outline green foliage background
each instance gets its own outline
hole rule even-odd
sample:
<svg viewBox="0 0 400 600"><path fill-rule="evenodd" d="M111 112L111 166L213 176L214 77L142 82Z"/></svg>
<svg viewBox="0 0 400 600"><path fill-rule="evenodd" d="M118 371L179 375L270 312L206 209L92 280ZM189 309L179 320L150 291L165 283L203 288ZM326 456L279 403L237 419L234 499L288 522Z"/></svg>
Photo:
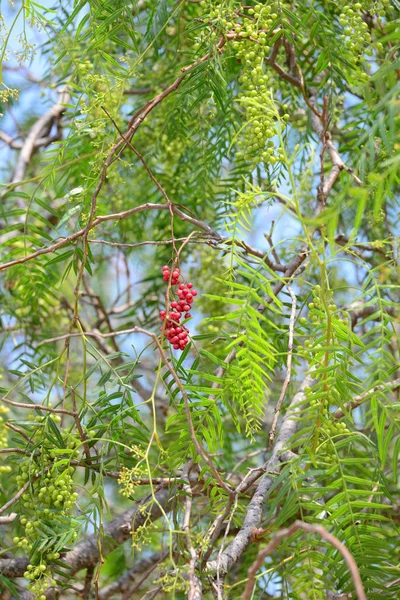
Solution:
<svg viewBox="0 0 400 600"><path fill-rule="evenodd" d="M56 137L31 153L22 181L13 179L21 148L16 146L5 169L1 195L1 335L0 499L6 515L15 510L17 517L3 527L0 555L0 585L6 598L25 598L27 581L33 598L46 598L57 588L61 598L94 597L140 560L160 551L163 559L129 596L155 598L190 598L190 547L194 549L203 598L242 598L250 566L274 533L297 520L322 525L348 547L356 562L368 599L400 597L398 526L400 429L399 410L399 73L400 7L397 1L300 0L242 4L238 1L96 0L55 3L51 10L26 0L13 6L14 25L1 20L3 55L2 113L19 110L17 141L26 140L38 118L21 109L17 94L34 87L41 114L61 97L65 108L48 133ZM283 540L257 573L252 598L356 598L353 581L341 553L314 534L299 532ZM227 489L237 487L248 472L268 462L273 414L288 372L292 377L284 396L275 440L288 405L308 372L314 381L306 388L295 435L286 444L283 459L266 494L259 534L219 582L219 597L206 564L223 552L242 526L255 484L231 501ZM173 351L160 331L159 311L167 302L160 267L177 263L199 292L194 302L190 344L183 353ZM158 501L155 493L166 487L175 498L158 520L148 517L121 546L110 544L102 525L141 499L145 516ZM64 561L76 544L95 532L106 562L93 575L91 595L84 596L85 571L70 575ZM46 72L38 86L27 74L20 90L12 87L9 63L28 68L33 52L30 31L37 27L46 41L35 50L46 59ZM187 463L198 465L189 534L184 525ZM1 560L28 557L23 572L12 577ZM26 23L16 54L9 50L15 24ZM210 526L217 515L224 515L226 531L213 540Z"/></svg>

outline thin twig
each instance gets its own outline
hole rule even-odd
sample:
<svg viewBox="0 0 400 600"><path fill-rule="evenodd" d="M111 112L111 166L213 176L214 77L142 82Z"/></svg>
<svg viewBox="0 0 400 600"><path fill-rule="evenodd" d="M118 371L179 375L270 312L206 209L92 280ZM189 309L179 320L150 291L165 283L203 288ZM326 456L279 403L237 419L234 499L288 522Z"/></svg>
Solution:
<svg viewBox="0 0 400 600"><path fill-rule="evenodd" d="M7 404L18 408L22 408L32 410L39 410L52 413L53 414L60 414L69 415L74 417L74 413L65 409L57 409L50 407L33 403L32 404L26 403L22 403L10 400L6 397L2 397L0 400ZM63 339L68 336L63 336L62 340Z"/></svg>
<svg viewBox="0 0 400 600"><path fill-rule="evenodd" d="M82 591L82 600L89 600L90 597L91 587L94 572L94 568L93 566L89 566L86 571L84 587Z"/></svg>
<svg viewBox="0 0 400 600"><path fill-rule="evenodd" d="M0 514L4 512L18 500L25 492L30 486L33 483L43 474L41 473L37 474L39 475L35 475L23 485L17 493L5 504L1 507L0 508Z"/></svg>

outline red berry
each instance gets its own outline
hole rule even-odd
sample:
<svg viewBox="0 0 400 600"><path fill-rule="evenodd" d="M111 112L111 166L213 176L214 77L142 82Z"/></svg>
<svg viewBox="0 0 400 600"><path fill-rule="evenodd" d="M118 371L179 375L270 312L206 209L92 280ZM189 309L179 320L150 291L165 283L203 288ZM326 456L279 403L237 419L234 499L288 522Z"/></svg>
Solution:
<svg viewBox="0 0 400 600"><path fill-rule="evenodd" d="M182 331L183 331L181 327L176 327L175 330L176 334L182 333Z"/></svg>
<svg viewBox="0 0 400 600"><path fill-rule="evenodd" d="M187 344L186 342L181 341L179 344L180 349L182 349L183 350Z"/></svg>
<svg viewBox="0 0 400 600"><path fill-rule="evenodd" d="M192 317L192 316L188 311L185 315L186 320L187 319Z"/></svg>
<svg viewBox="0 0 400 600"><path fill-rule="evenodd" d="M197 291L193 289L191 292L191 293L193 297L197 296L198 292Z"/></svg>
<svg viewBox="0 0 400 600"><path fill-rule="evenodd" d="M173 347L175 350L181 349L180 348L179 344L174 344Z"/></svg>
<svg viewBox="0 0 400 600"><path fill-rule="evenodd" d="M190 282L188 283L187 284L187 288L191 289L193 286L194 285Z"/></svg>
<svg viewBox="0 0 400 600"><path fill-rule="evenodd" d="M171 304L171 308L177 309L176 308L178 307L178 303L175 301L174 300Z"/></svg>
<svg viewBox="0 0 400 600"><path fill-rule="evenodd" d="M162 268L163 272L165 270L169 270L169 266L168 265L164 265Z"/></svg>
<svg viewBox="0 0 400 600"><path fill-rule="evenodd" d="M184 332L183 332L179 334L178 337L181 340L183 340L187 338L187 334Z"/></svg>
<svg viewBox="0 0 400 600"><path fill-rule="evenodd" d="M183 296L183 292L182 290L178 290L176 293L176 294L179 298L183 298L184 294Z"/></svg>
<svg viewBox="0 0 400 600"><path fill-rule="evenodd" d="M190 306L189 304L185 304L183 308L185 312L186 311L189 311L191 307Z"/></svg>
<svg viewBox="0 0 400 600"><path fill-rule="evenodd" d="M193 298L192 294L187 294L186 298L186 302L190 304L191 303L193 302Z"/></svg>
<svg viewBox="0 0 400 600"><path fill-rule="evenodd" d="M171 343L174 344L178 343L179 341L179 337L177 336L175 336L171 338Z"/></svg>

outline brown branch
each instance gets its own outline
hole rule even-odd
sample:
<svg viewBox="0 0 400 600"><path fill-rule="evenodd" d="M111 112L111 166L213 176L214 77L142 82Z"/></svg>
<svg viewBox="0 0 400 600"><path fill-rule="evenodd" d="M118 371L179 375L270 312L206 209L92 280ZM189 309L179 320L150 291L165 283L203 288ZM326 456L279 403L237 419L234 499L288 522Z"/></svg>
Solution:
<svg viewBox="0 0 400 600"><path fill-rule="evenodd" d="M5 396L0 399L3 402L14 407L27 409L32 410L40 410L46 412L50 412L53 414L62 414L69 415L74 417L74 413L70 411L63 409L57 409L50 407L33 403L22 403L10 400Z"/></svg>
<svg viewBox="0 0 400 600"><path fill-rule="evenodd" d="M354 174L352 169L346 166L341 157L334 143L332 141L331 134L327 131L323 116L312 112L311 117L311 122L313 129L323 143L332 163L332 167L328 177L324 178L319 192L325 203L331 190L339 176L342 170L346 170L351 173L358 184L362 184L361 180ZM313 101L315 98L315 90L311 96L310 94L310 104L313 105Z"/></svg>
<svg viewBox="0 0 400 600"><path fill-rule="evenodd" d="M299 530L312 533L317 533L332 546L341 553L347 564L353 580L356 593L358 600L367 600L357 565L350 551L333 535L328 532L323 526L310 524L300 521L296 521L288 528L277 532L266 548L259 552L257 559L249 569L248 572L249 577L244 591L240 600L248 600L252 597L256 574L258 569L261 568L266 557L273 552L283 539L289 537Z"/></svg>
<svg viewBox="0 0 400 600"><path fill-rule="evenodd" d="M174 239L165 240L161 240L155 241L151 240L135 243L110 242L105 240L97 239L90 239L89 242L91 244L101 244L106 245L111 247L124 248L135 248L140 247L146 245L156 245L154 246L163 245L167 245L172 244L175 242L183 241L187 238L176 238ZM200 241L200 243L204 243L204 241Z"/></svg>
<svg viewBox="0 0 400 600"><path fill-rule="evenodd" d="M22 430L17 427L11 423L6 421L5 426L8 428L14 431L20 435L29 443L31 443L31 438Z"/></svg>
<svg viewBox="0 0 400 600"><path fill-rule="evenodd" d="M350 248L352 252L357 252L357 249L363 250L369 252L377 253L381 255L387 259L389 254L383 248L370 244L355 242L349 246L349 250ZM348 237L343 234L338 234L334 240L338 245L342 246L346 246L350 243ZM343 250L348 251L348 247Z"/></svg>
<svg viewBox="0 0 400 600"><path fill-rule="evenodd" d="M93 580L94 570L94 566L89 566L86 572L84 586L82 592L82 600L89 600L91 592L92 578Z"/></svg>
<svg viewBox="0 0 400 600"><path fill-rule="evenodd" d="M366 392L358 396L352 401L346 404L343 409L339 409L331 416L335 419L339 419L343 417L346 413L349 413L356 408L366 401L374 394L378 392L392 391L396 390L400 388L400 379L396 379L391 382L386 383L377 385Z"/></svg>
<svg viewBox="0 0 400 600"><path fill-rule="evenodd" d="M332 141L330 133L327 130L327 117L325 105L322 115L317 109L315 105L315 98L316 92L314 89L310 94L306 91L302 73L296 61L293 45L286 40L284 42L287 57L291 70L292 74L286 73L275 61L281 38L278 38L275 43L271 54L269 58L266 62L277 72L280 77L302 91L303 97L308 107L311 111L311 124L323 144L323 149L321 155L321 162L323 166L323 155L326 149L333 165L327 179L321 171L321 183L319 191L320 200L324 206L326 199L339 176L342 170L346 170L351 173L358 184L362 183L360 179L355 175L353 169L346 166ZM293 75L296 71L298 76Z"/></svg>
<svg viewBox="0 0 400 600"><path fill-rule="evenodd" d="M31 452L18 448L4 448L0 449L0 454L16 453L30 456L31 454Z"/></svg>
<svg viewBox="0 0 400 600"><path fill-rule="evenodd" d="M0 272L13 266L30 261L41 255L52 253L85 235L86 228L83 228L51 245L40 249L33 253L15 260L0 265ZM101 223L109 221L118 221L143 211L148 210L169 210L168 206L164 204L159 204L147 203L122 212L98 217L94 219L90 227L90 230L94 228ZM213 230L205 223L199 220L189 216L176 207L173 207L174 213L183 220L205 231L210 235L214 234Z"/></svg>
<svg viewBox="0 0 400 600"><path fill-rule="evenodd" d="M0 558L0 574L6 577L11 578L15 578L22 577L29 563L29 559L24 557L25 558Z"/></svg>
<svg viewBox="0 0 400 600"><path fill-rule="evenodd" d="M382 317L381 309L380 311L376 306L366 306L360 305L356 302L349 307L348 313L350 317L352 328L353 328L357 325L358 321L374 315L376 315L373 320L380 320ZM384 306L384 312L389 316L396 316L396 310L394 306Z"/></svg>

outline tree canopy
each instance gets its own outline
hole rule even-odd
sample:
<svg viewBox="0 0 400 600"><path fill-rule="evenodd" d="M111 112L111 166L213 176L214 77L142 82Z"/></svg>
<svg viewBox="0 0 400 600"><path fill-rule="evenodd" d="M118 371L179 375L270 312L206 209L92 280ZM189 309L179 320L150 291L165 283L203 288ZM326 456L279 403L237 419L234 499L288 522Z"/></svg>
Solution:
<svg viewBox="0 0 400 600"><path fill-rule="evenodd" d="M2 54L1 90L0 343L0 591L4 600L89 599L263 600L268 598L304 600L400 598L399 539L400 366L399 329L400 3L396 0L250 0L64 0L3 2L0 23Z"/></svg>

